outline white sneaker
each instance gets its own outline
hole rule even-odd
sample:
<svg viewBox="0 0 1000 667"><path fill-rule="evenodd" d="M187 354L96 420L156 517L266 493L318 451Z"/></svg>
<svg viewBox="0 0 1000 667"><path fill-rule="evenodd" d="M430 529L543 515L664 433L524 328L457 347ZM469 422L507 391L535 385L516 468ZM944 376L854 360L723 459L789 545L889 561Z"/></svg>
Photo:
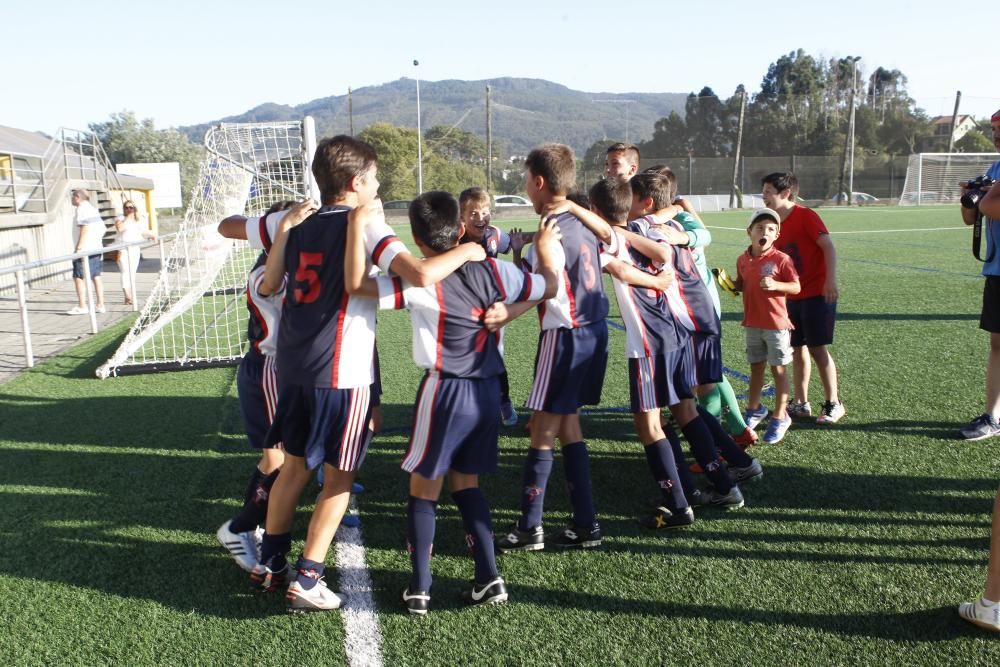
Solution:
<svg viewBox="0 0 1000 667"><path fill-rule="evenodd" d="M106 306L102 304L96 307L96 312L99 313L106 313Z"/></svg>
<svg viewBox="0 0 1000 667"><path fill-rule="evenodd" d="M256 530L239 533L235 533L230 530L231 520L223 524L217 531L216 535L218 540L229 552L240 568L251 573L258 562L259 544Z"/></svg>
<svg viewBox="0 0 1000 667"><path fill-rule="evenodd" d="M846 410L841 402L834 402L829 401L824 402L821 414L816 419L816 424L832 424L837 422L846 414Z"/></svg>
<svg viewBox="0 0 1000 667"><path fill-rule="evenodd" d="M988 630L1000 632L1000 603L995 602L987 606L981 598L973 602L962 603L958 608L958 612L962 619Z"/></svg>
<svg viewBox="0 0 1000 667"><path fill-rule="evenodd" d="M83 315L88 314L89 310L85 307L78 306L74 306L74 307L66 311L66 315Z"/></svg>
<svg viewBox="0 0 1000 667"><path fill-rule="evenodd" d="M286 596L288 603L288 612L297 613L334 610L340 608L343 602L341 596L329 590L324 580L319 578L315 586L308 590L301 586L296 578L289 586Z"/></svg>

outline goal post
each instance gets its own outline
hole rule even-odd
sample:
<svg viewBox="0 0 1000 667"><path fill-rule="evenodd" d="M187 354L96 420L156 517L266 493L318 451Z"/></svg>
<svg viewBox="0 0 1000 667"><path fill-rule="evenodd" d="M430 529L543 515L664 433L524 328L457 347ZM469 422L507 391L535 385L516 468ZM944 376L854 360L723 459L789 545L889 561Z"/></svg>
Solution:
<svg viewBox="0 0 1000 667"><path fill-rule="evenodd" d="M898 203L903 206L942 204L957 204L961 195L960 183L984 174L1000 157L995 153L919 153L910 155L904 187Z"/></svg>
<svg viewBox="0 0 1000 667"><path fill-rule="evenodd" d="M246 278L259 252L245 242L226 239L216 232L220 220L232 215L258 216L275 203L285 200L300 200L314 194L309 165L316 145L312 119L290 122L221 124L208 130L205 137L205 155L200 166L200 173L183 221L166 258L161 258L161 274L126 338L110 359L96 370L97 377L237 364L245 352L247 340Z"/></svg>

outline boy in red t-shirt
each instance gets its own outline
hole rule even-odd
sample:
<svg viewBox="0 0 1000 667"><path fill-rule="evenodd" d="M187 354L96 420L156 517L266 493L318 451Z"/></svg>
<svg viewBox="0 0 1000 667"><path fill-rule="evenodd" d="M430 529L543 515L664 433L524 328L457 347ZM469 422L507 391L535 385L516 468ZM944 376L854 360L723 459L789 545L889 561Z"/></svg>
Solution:
<svg viewBox="0 0 1000 667"><path fill-rule="evenodd" d="M761 395L764 382L765 364L770 364L775 387L775 405L763 441L767 443L778 443L792 423L787 411L789 383L785 367L792 361L791 331L794 327L788 316L785 294L797 294L800 290L799 279L791 258L774 247L781 225L779 216L773 209L757 209L751 216L747 230L751 243L747 251L738 258L736 286L743 294L744 316L742 324L745 328L748 361L751 366L746 424L754 429L769 413L761 403Z"/></svg>

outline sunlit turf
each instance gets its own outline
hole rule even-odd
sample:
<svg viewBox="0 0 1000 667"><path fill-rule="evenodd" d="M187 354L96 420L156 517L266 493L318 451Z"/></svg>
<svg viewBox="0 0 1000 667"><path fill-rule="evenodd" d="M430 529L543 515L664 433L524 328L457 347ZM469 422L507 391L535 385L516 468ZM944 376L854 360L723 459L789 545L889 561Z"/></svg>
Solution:
<svg viewBox="0 0 1000 667"><path fill-rule="evenodd" d="M409 323L404 313L382 313L379 322L386 432L376 439L361 475L368 491L358 498L387 664L998 664L999 639L962 623L953 607L980 594L985 573L990 507L1000 473L997 441L966 443L954 439L958 425L981 412L987 335L977 329L982 283L956 210L946 208L822 211L838 250L841 290L835 354L848 416L834 428L796 423L782 444L753 449L765 466L765 479L746 487L747 508L731 513L702 512L692 529L668 534L646 532L634 522L656 493L627 414L614 410L628 405L621 331L611 328L612 358L601 407L584 418L605 545L595 552L514 554L499 561L512 593L510 605L492 609L463 610L456 595L472 572L456 510L446 494L442 497L435 553L433 611L425 620L405 616L397 600L410 568L403 548L406 478L399 469L419 374L410 360ZM341 616L289 617L280 598L248 593L243 576L215 542L214 531L235 509L254 461L242 437L231 368L95 380L92 371L110 355L127 329L121 324L0 387L0 592L0 653L10 664L337 664L345 661ZM515 519L525 436L520 429L505 429L501 441L501 470L484 483L499 533ZM514 398L523 401L530 387L538 324L530 314L509 326L505 346ZM731 269L745 245L746 212L704 215L714 236L708 262ZM724 295L724 355L727 368L746 372L737 300ZM546 527L560 528L569 510L558 461L546 500ZM308 490L296 526L296 538L303 538L312 498ZM500 221L500 225L532 226L533 219ZM822 390L814 377L811 397L820 401Z"/></svg>

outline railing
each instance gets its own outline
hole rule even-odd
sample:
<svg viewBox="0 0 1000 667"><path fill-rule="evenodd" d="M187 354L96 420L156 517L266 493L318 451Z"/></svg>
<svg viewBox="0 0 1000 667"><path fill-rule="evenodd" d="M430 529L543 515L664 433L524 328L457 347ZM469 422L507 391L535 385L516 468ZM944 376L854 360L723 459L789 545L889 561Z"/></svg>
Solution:
<svg viewBox="0 0 1000 667"><path fill-rule="evenodd" d="M34 365L34 356L32 346L25 280L25 272L33 269L93 256L98 256L102 253L116 250L123 251L130 247L150 247L158 244L161 263L160 272L161 280L167 270L164 242L177 237L177 233L159 237L153 242L146 240L115 244L102 248L100 252L92 250L51 258L32 261L8 267L0 268L0 276L14 274L18 307L20 314L24 350L25 366L31 369ZM92 335L99 332L92 284L90 273L89 261L83 261L84 280ZM129 284L132 297L132 312L138 311L138 295L132 280L136 276L129 270Z"/></svg>

